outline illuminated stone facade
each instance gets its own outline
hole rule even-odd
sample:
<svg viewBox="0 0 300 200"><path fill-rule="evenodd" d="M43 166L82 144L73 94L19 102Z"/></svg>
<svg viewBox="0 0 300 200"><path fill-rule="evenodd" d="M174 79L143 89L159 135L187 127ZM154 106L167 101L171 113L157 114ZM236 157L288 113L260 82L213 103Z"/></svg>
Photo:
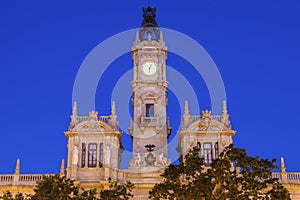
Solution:
<svg viewBox="0 0 300 200"><path fill-rule="evenodd" d="M168 84L166 71L167 47L163 39L163 34L159 29L155 20L155 9L147 8L144 12L144 18L143 25L137 33L132 49L133 69L133 79L131 83L133 96L132 102L134 115L129 128L129 132L133 139L133 147L132 158L129 164L129 169L121 170L120 164L123 148L121 141L122 134L119 129L116 106L112 101L111 112L110 116L99 116L96 111L90 111L88 116L78 116L77 109L81 102L74 102L70 125L65 135L68 139L68 156L66 170L64 160L62 162L60 174L77 181L76 183L87 189L94 188L101 190L108 187L108 177L121 182L130 181L135 184L134 199L147 199L149 190L157 183L161 181L160 175L165 167L169 164L167 140L171 133L166 111L168 103L167 94L167 88ZM222 113L212 116L211 111L205 110L198 116L190 116L188 102L185 102L184 113L182 119L181 128L178 133L179 141L177 148L179 155L183 155L193 146L199 147L206 163L211 163L225 147L232 143L232 138L236 132L231 127L226 103L224 100ZM42 174L20 174L20 161L18 160L16 165L15 174L0 174L0 194L6 191L28 193L32 193L36 181L42 178ZM286 172L283 158L281 164L281 172L273 173L274 177L278 178L291 193L294 200L300 199L300 172Z"/></svg>

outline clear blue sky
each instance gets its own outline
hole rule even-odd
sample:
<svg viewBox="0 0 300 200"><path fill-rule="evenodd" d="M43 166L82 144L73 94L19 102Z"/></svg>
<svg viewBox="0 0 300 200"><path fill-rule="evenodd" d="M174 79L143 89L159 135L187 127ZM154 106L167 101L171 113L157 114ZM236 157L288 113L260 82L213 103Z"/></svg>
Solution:
<svg viewBox="0 0 300 200"><path fill-rule="evenodd" d="M30 0L29 1L0 1L0 53L1 117L0 173L13 173L17 157L21 159L21 173L58 173L61 159L66 157L66 139L63 133L68 129L72 105L72 90L77 71L84 59L93 48L109 37L120 32L141 26L141 8L147 6L147 0L116 1L118 0L64 1L53 0L49 1ZM233 126L237 133L234 139L235 145L246 149L252 155L271 158L285 157L288 171L300 171L300 158L299 154L300 138L299 126L300 122L300 36L300 2L296 0L254 0L250 1L230 0L191 0L187 1L171 0L152 0L151 4L157 7L158 22L160 26L182 32L193 38L205 48L217 65L226 87L229 113ZM125 66L121 71L125 72L132 66L130 54L126 54L116 61L107 72L107 76L103 84L108 84L107 88L98 87L96 107L101 115L110 114L109 99L105 94L111 93L110 79L116 81L112 78L114 69ZM200 77L199 81L203 85L198 95L201 109L210 109L210 99L204 83ZM180 65L184 75L190 64L177 56L170 54L168 62L170 66ZM170 113L173 127L178 126L181 115Z"/></svg>

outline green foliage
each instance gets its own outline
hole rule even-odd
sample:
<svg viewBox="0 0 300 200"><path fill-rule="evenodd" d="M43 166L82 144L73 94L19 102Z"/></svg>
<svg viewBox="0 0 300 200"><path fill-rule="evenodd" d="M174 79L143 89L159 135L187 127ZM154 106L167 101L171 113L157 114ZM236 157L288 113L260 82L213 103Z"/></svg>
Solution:
<svg viewBox="0 0 300 200"><path fill-rule="evenodd" d="M23 194L19 193L13 196L11 192L7 191L0 199L7 200L112 200L110 199L119 200L127 200L133 197L132 190L134 186L131 182L127 182L124 184L110 180L109 181L110 185L108 190L104 190L100 192L100 199L96 197L97 193L96 189L86 190L79 187L74 184L74 180L68 179L64 176L56 175L50 175L48 176L43 176L42 180L38 181L34 189L34 194L24 197Z"/></svg>
<svg viewBox="0 0 300 200"><path fill-rule="evenodd" d="M74 181L70 179L68 179L64 176L61 177L58 173L57 175L47 176L44 175L42 180L37 182L37 184L34 189L35 194L31 196L31 200L66 200L73 199L73 197L79 195L79 191L78 187L74 185Z"/></svg>
<svg viewBox="0 0 300 200"><path fill-rule="evenodd" d="M23 196L23 195L22 193L18 193L13 197L12 193L8 191L6 193L5 192L1 198L0 196L0 199L7 200L26 200L30 198L28 197Z"/></svg>
<svg viewBox="0 0 300 200"><path fill-rule="evenodd" d="M220 158L213 161L209 166L205 165L198 149L194 148L190 152L186 154L184 161L177 165L171 165L167 167L162 175L164 179L162 183L156 184L155 186L150 192L149 198L154 200L167 199L174 199L179 200L183 199L196 200L222 200L233 199L246 200L250 199L261 200L290 200L289 193L278 181L277 179L272 178L272 174L271 171L276 168L275 160L261 159L258 157L249 157L244 149L235 148L231 145L220 154Z"/></svg>
<svg viewBox="0 0 300 200"><path fill-rule="evenodd" d="M104 190L100 192L100 200L127 200L133 197L132 190L134 187L134 186L131 182L127 182L124 184L120 184L119 182L113 181L110 178L109 181L110 185L108 190Z"/></svg>
<svg viewBox="0 0 300 200"><path fill-rule="evenodd" d="M6 200L14 200L13 196L11 192L8 191L5 193L4 194L1 198L1 199Z"/></svg>

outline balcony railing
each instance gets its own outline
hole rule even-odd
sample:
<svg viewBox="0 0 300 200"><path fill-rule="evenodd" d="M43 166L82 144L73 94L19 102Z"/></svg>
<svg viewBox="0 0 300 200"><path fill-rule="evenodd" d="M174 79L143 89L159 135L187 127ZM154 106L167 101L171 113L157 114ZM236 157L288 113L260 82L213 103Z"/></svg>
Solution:
<svg viewBox="0 0 300 200"><path fill-rule="evenodd" d="M0 186L10 186L15 185L15 186L19 185L24 186L28 186L35 185L37 181L42 180L43 176L42 174L21 174L23 175L15 174L2 174L4 175L0 175ZM46 176L48 176L47 174Z"/></svg>
<svg viewBox="0 0 300 200"><path fill-rule="evenodd" d="M106 123L108 123L108 122L110 118L110 116L98 116L98 120L101 121L102 121ZM89 116L78 116L77 119L78 119L78 123L79 123L89 120Z"/></svg>
<svg viewBox="0 0 300 200"><path fill-rule="evenodd" d="M20 175L16 174L4 174L0 175L0 186L33 186L35 185L37 181L42 180L43 176L42 174L24 174ZM273 172L272 175L273 178L278 178L281 183L288 184L300 184L300 172ZM126 179L124 173L121 173L118 178L122 178L122 177Z"/></svg>
<svg viewBox="0 0 300 200"><path fill-rule="evenodd" d="M157 117L141 117L141 125L158 125L159 123L159 118Z"/></svg>

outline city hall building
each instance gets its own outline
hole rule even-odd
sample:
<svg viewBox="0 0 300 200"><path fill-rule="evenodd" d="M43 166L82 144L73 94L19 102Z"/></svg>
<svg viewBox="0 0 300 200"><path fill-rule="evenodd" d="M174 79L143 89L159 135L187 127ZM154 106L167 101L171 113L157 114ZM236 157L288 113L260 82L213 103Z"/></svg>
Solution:
<svg viewBox="0 0 300 200"><path fill-rule="evenodd" d="M131 84L132 88L132 95L133 117L130 121L129 133L132 139L132 158L129 162L129 169L120 169L123 147L121 140L122 134L119 127L118 118L115 102L111 103L111 115L102 117L100 113L91 110L87 116L78 116L78 108L81 102L74 102L69 129L64 133L68 140L67 146L68 152L68 157L66 161L62 160L60 174L74 180L83 187L88 189L97 187L98 191L108 188L108 178L122 182L129 181L135 184L134 199L147 199L149 190L157 183L162 181L160 175L171 162L168 154L168 139L171 134L171 129L166 110L168 105L168 77L166 66L168 48L163 38L163 34L156 21L156 9L150 7L143 9L143 21L132 46L133 71ZM225 147L232 143L232 139L235 134L230 122L226 102L220 102L223 111L216 116L207 110L201 112L199 116L189 115L189 102L185 101L180 130L178 132L178 145L176 149L180 156L185 154L191 147L198 146L201 150L204 162L208 164L218 157ZM35 183L42 178L42 174L22 174L20 168L20 160L18 160L14 174L0 174L0 195L6 191L28 193L32 193ZM278 178L283 185L290 191L292 199L300 199L300 172L287 172L282 157L280 172L273 173L274 177Z"/></svg>

